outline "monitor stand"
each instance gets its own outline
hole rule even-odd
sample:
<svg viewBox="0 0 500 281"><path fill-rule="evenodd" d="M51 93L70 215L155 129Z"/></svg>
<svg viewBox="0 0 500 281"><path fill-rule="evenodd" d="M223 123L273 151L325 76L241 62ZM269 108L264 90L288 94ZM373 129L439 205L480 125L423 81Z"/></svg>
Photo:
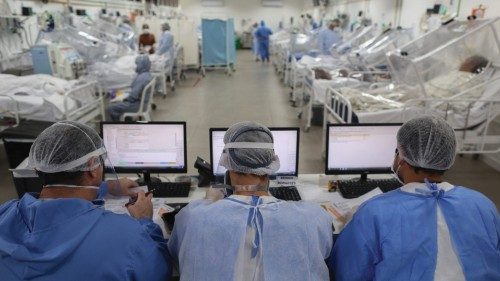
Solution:
<svg viewBox="0 0 500 281"><path fill-rule="evenodd" d="M141 177L135 181L140 185L138 186L143 186L148 184L149 183L157 183L162 181L159 178L155 177L151 177L150 173L148 172L143 172L143 177Z"/></svg>
<svg viewBox="0 0 500 281"><path fill-rule="evenodd" d="M366 172L362 172L360 176L360 178L353 178L349 180L352 180L360 182L364 182L368 181L368 173Z"/></svg>

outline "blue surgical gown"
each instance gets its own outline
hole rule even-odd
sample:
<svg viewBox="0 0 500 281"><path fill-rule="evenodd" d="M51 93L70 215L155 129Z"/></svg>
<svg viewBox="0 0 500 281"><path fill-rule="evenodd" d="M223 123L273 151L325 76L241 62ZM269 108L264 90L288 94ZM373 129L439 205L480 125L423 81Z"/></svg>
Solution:
<svg viewBox="0 0 500 281"><path fill-rule="evenodd" d="M13 200L0 206L0 281L21 280L70 280L74 281L101 280L168 280L171 271L168 261L167 244L158 225L149 220L136 220L127 215L114 214L83 199L67 199L39 200L29 194L25 194L20 200Z"/></svg>
<svg viewBox="0 0 500 281"><path fill-rule="evenodd" d="M318 47L322 52L324 54L328 54L332 53L330 51L333 45L341 42L342 40L340 35L335 31L328 28L324 28L324 29L320 31L318 38Z"/></svg>
<svg viewBox="0 0 500 281"><path fill-rule="evenodd" d="M263 264L261 273L263 280L312 281L329 280L329 270L324 260L330 256L333 242L332 233L332 219L318 204L302 202L287 202L275 199L270 201L255 196L248 201L234 196L216 202L201 200L190 203L176 215L174 228L168 244L171 255L179 264L181 280L211 281L216 280L241 280L235 276L241 276L239 270L243 265L237 262L240 256L240 250L250 244L256 252L245 258L255 257L257 251L261 251ZM247 228L253 228L256 233L251 242L246 241Z"/></svg>
<svg viewBox="0 0 500 281"><path fill-rule="evenodd" d="M161 55L167 55L171 57L173 57L174 51L174 37L171 31L166 30L168 31L164 31L160 38L159 45L157 49L156 54Z"/></svg>
<svg viewBox="0 0 500 281"><path fill-rule="evenodd" d="M262 60L269 60L269 38L271 34L272 36L272 31L266 26L265 25L261 25L257 30L255 34L257 38L259 45L259 53L261 57Z"/></svg>
<svg viewBox="0 0 500 281"><path fill-rule="evenodd" d="M378 196L362 205L339 236L334 247L333 261L337 280L434 280L437 261L437 211L439 206L448 227L451 240L466 280L500 280L500 220L498 212L492 202L480 193L464 187L455 187L448 191L429 194L408 193L400 189Z"/></svg>

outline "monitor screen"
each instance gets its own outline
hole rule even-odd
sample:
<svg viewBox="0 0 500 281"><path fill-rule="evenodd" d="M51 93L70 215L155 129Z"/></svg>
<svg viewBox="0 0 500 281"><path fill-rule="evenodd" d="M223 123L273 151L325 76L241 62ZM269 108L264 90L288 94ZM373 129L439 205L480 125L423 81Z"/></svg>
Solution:
<svg viewBox="0 0 500 281"><path fill-rule="evenodd" d="M274 176L298 176L299 137L300 129L298 128L270 128L274 139L274 149L280 160L280 168ZM223 137L228 128L219 128L217 129L210 129L211 161L213 172L215 176L223 176L227 172L225 168L219 165L219 161L224 147Z"/></svg>
<svg viewBox="0 0 500 281"><path fill-rule="evenodd" d="M396 145L396 136L401 124L328 124L326 156L327 154L326 169L325 174L346 174L369 173L390 173L395 153Z"/></svg>
<svg viewBox="0 0 500 281"><path fill-rule="evenodd" d="M107 157L117 172L142 172L142 171L163 173L185 173L187 169L186 161L187 157L186 148L186 122L160 122L138 123L112 123L102 122L101 127L102 135L107 152Z"/></svg>

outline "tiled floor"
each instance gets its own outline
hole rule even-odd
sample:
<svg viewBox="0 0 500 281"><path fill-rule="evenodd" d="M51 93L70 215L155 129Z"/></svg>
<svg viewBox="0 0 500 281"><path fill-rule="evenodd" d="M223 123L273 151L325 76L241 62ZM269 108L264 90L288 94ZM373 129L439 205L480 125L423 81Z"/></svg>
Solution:
<svg viewBox="0 0 500 281"><path fill-rule="evenodd" d="M208 133L210 127L226 127L240 121L249 120L256 121L268 126L298 126L303 127L303 121L296 118L296 110L289 106L288 97L289 89L283 87L273 68L270 64L264 64L253 62L249 51L238 52L238 60L235 73L230 77L222 71L208 71L206 77L194 86L199 76L194 73L188 73L186 80L177 85L176 92L170 93L165 99L158 97L155 102L158 107L153 116L153 120L182 121L187 121L188 155L189 174L196 174L193 166L196 155L209 160L209 146ZM500 207L500 172L494 170L479 160L474 160L469 156L462 158L458 157L454 166L447 175L450 182L475 188L485 194ZM321 159L321 146L322 136L321 127L312 127L308 133L301 132L299 172L304 173L323 173L324 165ZM0 203L16 196L7 168L4 149L0 148Z"/></svg>

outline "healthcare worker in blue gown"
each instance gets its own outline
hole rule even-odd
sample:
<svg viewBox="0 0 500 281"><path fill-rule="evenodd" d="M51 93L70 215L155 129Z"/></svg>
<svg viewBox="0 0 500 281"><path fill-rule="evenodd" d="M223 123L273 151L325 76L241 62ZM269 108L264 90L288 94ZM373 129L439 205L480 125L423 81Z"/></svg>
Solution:
<svg viewBox="0 0 500 281"><path fill-rule="evenodd" d="M273 148L273 137L268 128L254 122L241 122L230 127L224 137L225 146L219 163L229 171L227 175L234 193L229 197L219 200L223 194L216 189L210 188L207 192L208 199L192 202L177 214L173 231L168 246L173 259L179 263L180 276L181 280L211 281L216 280L261 280L314 281L329 280L329 270L325 261L330 256L333 244L332 218L317 203L301 202L289 202L276 199L268 194L269 175L275 173L279 168L280 164Z"/></svg>
<svg viewBox="0 0 500 281"><path fill-rule="evenodd" d="M167 23L163 23L161 27L163 33L162 34L160 38L159 45L156 52L157 55L165 55L171 58L173 58L174 54L174 38L173 34L170 30L171 28L169 24Z"/></svg>
<svg viewBox="0 0 500 281"><path fill-rule="evenodd" d="M169 280L171 270L168 262L167 246L160 227L151 220L153 212L151 200L151 196L146 197L143 192L139 193L137 202L128 208L130 215L114 213L104 210L101 198L107 193L119 196L130 194L129 188L136 186L135 182L125 179L103 182L103 165L106 152L101 138L92 128L75 122L66 121L54 124L39 135L32 146L29 155L29 165L37 171L44 185L40 194L25 194L20 200L12 200L0 206L0 281L25 280L70 280L74 281L103 280Z"/></svg>
<svg viewBox="0 0 500 281"><path fill-rule="evenodd" d="M261 26L257 29L256 34L259 46L259 53L263 62L265 61L269 62L269 38L271 34L272 36L272 31L266 26L264 21L261 21Z"/></svg>
<svg viewBox="0 0 500 281"><path fill-rule="evenodd" d="M327 27L323 28L318 35L318 47L322 52L323 54L327 55L331 54L331 50L334 45L342 42L342 38L339 30L340 28L340 20L336 19L329 22Z"/></svg>
<svg viewBox="0 0 500 281"><path fill-rule="evenodd" d="M130 112L136 112L139 110L143 92L144 88L150 83L153 77L150 71L151 69L151 63L147 55L140 55L135 59L137 77L132 81L130 92L128 96L121 102L112 103L108 108L107 111L112 121L120 121L120 117L125 113ZM145 100L144 105L148 105L148 100Z"/></svg>
<svg viewBox="0 0 500 281"><path fill-rule="evenodd" d="M475 281L500 280L500 221L499 214L494 204L479 192L443 181L443 173L451 167L454 161L456 146L454 130L442 119L435 117L421 117L409 121L402 126L397 135L397 148L394 159L393 168L396 175L404 184L401 188L378 196L362 205L337 239L334 250L334 264L337 280L451 280L455 281L468 280Z"/></svg>

